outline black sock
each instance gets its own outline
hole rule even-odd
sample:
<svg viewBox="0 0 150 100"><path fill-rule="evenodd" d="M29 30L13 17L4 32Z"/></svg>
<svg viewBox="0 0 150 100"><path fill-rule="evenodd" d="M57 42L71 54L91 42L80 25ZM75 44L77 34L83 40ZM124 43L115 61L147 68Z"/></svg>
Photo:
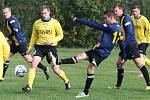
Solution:
<svg viewBox="0 0 150 100"><path fill-rule="evenodd" d="M47 67L40 63L39 63L37 67L43 70L44 71L48 70L47 69Z"/></svg>
<svg viewBox="0 0 150 100"><path fill-rule="evenodd" d="M124 69L123 68L121 69L117 69L118 73L117 76L117 82L116 86L119 87L121 86L124 75Z"/></svg>
<svg viewBox="0 0 150 100"><path fill-rule="evenodd" d="M71 57L73 58L60 59L60 62L58 63L63 64L74 64L79 62L77 61L76 57Z"/></svg>
<svg viewBox="0 0 150 100"><path fill-rule="evenodd" d="M84 90L83 92L87 95L89 92L89 90L94 78L94 74L87 74L87 78Z"/></svg>
<svg viewBox="0 0 150 100"><path fill-rule="evenodd" d="M143 65L141 65L140 69L146 82L148 86L150 86L150 82L149 75L147 68Z"/></svg>
<svg viewBox="0 0 150 100"><path fill-rule="evenodd" d="M3 65L3 77L4 77L9 66L9 61L6 61Z"/></svg>

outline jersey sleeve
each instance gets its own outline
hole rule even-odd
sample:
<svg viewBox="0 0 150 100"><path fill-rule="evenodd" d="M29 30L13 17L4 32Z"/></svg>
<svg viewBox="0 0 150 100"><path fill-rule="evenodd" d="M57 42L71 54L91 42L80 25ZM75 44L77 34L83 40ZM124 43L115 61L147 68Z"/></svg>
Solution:
<svg viewBox="0 0 150 100"><path fill-rule="evenodd" d="M103 31L112 31L112 30L111 26L110 28L109 25L105 24L101 24L93 21L91 21L84 19L78 19L75 21L81 24L83 24L96 29Z"/></svg>
<svg viewBox="0 0 150 100"><path fill-rule="evenodd" d="M11 39L11 38L19 32L21 31L20 28L21 30L20 25L17 20L13 19L10 19L8 22L9 25L11 29L11 32L8 37Z"/></svg>
<svg viewBox="0 0 150 100"><path fill-rule="evenodd" d="M124 18L123 24L124 30L126 34L135 34L133 33L134 31L133 32L134 28L134 24L133 26L132 21L130 17L126 17L128 18Z"/></svg>
<svg viewBox="0 0 150 100"><path fill-rule="evenodd" d="M33 48L36 42L37 38L37 32L35 28L35 25L33 25L32 33L30 42L29 47L30 50Z"/></svg>
<svg viewBox="0 0 150 100"><path fill-rule="evenodd" d="M149 36L150 36L150 24L147 18L144 18L145 30L145 34Z"/></svg>
<svg viewBox="0 0 150 100"><path fill-rule="evenodd" d="M56 43L61 40L63 39L63 31L61 26L59 22L57 20L55 23L55 27L56 35L54 39L53 38L52 43Z"/></svg>

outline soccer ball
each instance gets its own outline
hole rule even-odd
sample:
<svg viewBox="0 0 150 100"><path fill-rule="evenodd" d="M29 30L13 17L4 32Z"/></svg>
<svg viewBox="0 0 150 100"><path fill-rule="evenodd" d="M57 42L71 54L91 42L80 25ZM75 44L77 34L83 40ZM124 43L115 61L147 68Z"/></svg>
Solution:
<svg viewBox="0 0 150 100"><path fill-rule="evenodd" d="M26 67L23 65L17 65L14 70L15 75L18 77L24 77L22 76L26 75L27 71Z"/></svg>

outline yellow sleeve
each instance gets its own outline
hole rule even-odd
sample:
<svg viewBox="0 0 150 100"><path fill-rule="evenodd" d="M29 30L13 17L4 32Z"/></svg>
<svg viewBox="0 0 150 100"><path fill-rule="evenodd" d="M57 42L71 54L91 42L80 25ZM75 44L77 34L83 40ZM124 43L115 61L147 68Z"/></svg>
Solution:
<svg viewBox="0 0 150 100"><path fill-rule="evenodd" d="M145 34L150 36L150 24L147 18L144 19L145 27Z"/></svg>
<svg viewBox="0 0 150 100"><path fill-rule="evenodd" d="M30 41L29 47L30 51L34 46L37 40L37 30L36 32L35 23L33 26L32 33Z"/></svg>
<svg viewBox="0 0 150 100"><path fill-rule="evenodd" d="M56 20L55 27L56 35L54 39L53 38L52 43L56 43L61 40L63 39L63 31L61 26L59 22L57 21Z"/></svg>

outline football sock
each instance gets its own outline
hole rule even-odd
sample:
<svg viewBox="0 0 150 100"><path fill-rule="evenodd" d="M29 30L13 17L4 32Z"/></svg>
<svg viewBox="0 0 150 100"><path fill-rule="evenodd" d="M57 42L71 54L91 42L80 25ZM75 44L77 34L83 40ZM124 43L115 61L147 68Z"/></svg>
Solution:
<svg viewBox="0 0 150 100"><path fill-rule="evenodd" d="M3 64L4 63L0 62L0 80L2 80L3 76L2 78L3 72Z"/></svg>
<svg viewBox="0 0 150 100"><path fill-rule="evenodd" d="M69 81L65 74L63 70L61 70L59 76L64 82L65 84L69 82Z"/></svg>
<svg viewBox="0 0 150 100"><path fill-rule="evenodd" d="M9 66L9 61L6 61L3 65L3 76L1 77L4 77Z"/></svg>
<svg viewBox="0 0 150 100"><path fill-rule="evenodd" d="M150 61L146 56L145 58L145 63L149 68L150 66Z"/></svg>
<svg viewBox="0 0 150 100"><path fill-rule="evenodd" d="M119 87L121 86L124 75L124 68L118 68L117 71L118 71L117 76L117 82L116 86Z"/></svg>
<svg viewBox="0 0 150 100"><path fill-rule="evenodd" d="M140 69L146 82L148 86L150 86L150 82L149 75L147 68L143 65L141 65Z"/></svg>
<svg viewBox="0 0 150 100"><path fill-rule="evenodd" d="M39 63L37 67L43 70L44 71L48 70L47 69L47 67L40 63Z"/></svg>
<svg viewBox="0 0 150 100"><path fill-rule="evenodd" d="M58 63L63 64L74 64L79 62L77 61L76 57L71 57L73 58L60 59L60 62Z"/></svg>
<svg viewBox="0 0 150 100"><path fill-rule="evenodd" d="M87 78L84 90L83 92L87 95L89 92L89 90L94 78L94 74L87 74Z"/></svg>
<svg viewBox="0 0 150 100"><path fill-rule="evenodd" d="M28 78L28 84L31 89L32 87L32 85L35 78L36 69L31 68L29 71Z"/></svg>

